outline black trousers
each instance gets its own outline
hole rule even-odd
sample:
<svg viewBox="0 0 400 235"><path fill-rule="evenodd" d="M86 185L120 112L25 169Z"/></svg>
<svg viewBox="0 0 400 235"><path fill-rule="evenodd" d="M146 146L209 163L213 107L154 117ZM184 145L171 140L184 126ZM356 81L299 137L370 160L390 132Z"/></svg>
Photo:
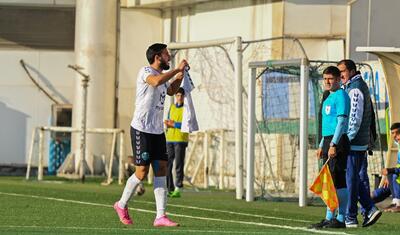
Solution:
<svg viewBox="0 0 400 235"><path fill-rule="evenodd" d="M336 157L330 159L328 163L329 169L331 173L334 183L336 189L346 188L346 177L347 159L350 149L350 143L348 138L346 134L343 134L338 143L336 149L337 154ZM323 162L325 163L328 158L328 152L330 147L330 143L333 137L334 136L328 136L324 138L322 150L323 154Z"/></svg>
<svg viewBox="0 0 400 235"><path fill-rule="evenodd" d="M186 151L187 143L183 142L184 143L167 143L168 164L167 181L167 187L169 192L175 191L175 187L183 188L184 171L185 151ZM174 184L174 182L172 173L174 161L175 161L176 176L176 180Z"/></svg>

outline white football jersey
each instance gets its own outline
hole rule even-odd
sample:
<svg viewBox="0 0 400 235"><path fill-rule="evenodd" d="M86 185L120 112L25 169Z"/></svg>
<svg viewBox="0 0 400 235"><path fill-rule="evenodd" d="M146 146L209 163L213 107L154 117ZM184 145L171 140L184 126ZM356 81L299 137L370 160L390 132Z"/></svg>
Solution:
<svg viewBox="0 0 400 235"><path fill-rule="evenodd" d="M161 134L164 132L163 125L163 119L165 98L167 94L168 82L164 84L154 87L153 87L145 81L149 75L157 75L161 74L150 66L145 66L139 71L137 79L136 98L134 115L131 124L133 128L142 132L153 134Z"/></svg>

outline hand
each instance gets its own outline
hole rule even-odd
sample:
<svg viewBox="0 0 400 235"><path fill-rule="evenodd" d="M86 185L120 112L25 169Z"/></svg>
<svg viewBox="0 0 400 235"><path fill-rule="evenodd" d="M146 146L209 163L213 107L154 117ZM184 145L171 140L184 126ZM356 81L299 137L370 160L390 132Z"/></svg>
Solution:
<svg viewBox="0 0 400 235"><path fill-rule="evenodd" d="M386 176L383 180L382 187L383 188L385 188L389 187L389 181Z"/></svg>
<svg viewBox="0 0 400 235"><path fill-rule="evenodd" d="M183 73L184 72L180 72L174 77L178 80L182 80L184 76Z"/></svg>
<svg viewBox="0 0 400 235"><path fill-rule="evenodd" d="M185 59L181 61L178 67L178 70L181 72L183 72L186 66L188 66L188 63Z"/></svg>
<svg viewBox="0 0 400 235"><path fill-rule="evenodd" d="M173 128L174 126L174 121L172 120L165 120L164 122L167 127Z"/></svg>
<svg viewBox="0 0 400 235"><path fill-rule="evenodd" d="M387 168L383 168L381 172L383 174L381 175L387 176L388 175L388 171Z"/></svg>
<svg viewBox="0 0 400 235"><path fill-rule="evenodd" d="M320 159L322 156L322 149L320 148L318 148L316 153L317 157L317 159Z"/></svg>
<svg viewBox="0 0 400 235"><path fill-rule="evenodd" d="M336 152L336 147L332 146L331 146L328 151L328 157L332 158L336 157L337 153Z"/></svg>

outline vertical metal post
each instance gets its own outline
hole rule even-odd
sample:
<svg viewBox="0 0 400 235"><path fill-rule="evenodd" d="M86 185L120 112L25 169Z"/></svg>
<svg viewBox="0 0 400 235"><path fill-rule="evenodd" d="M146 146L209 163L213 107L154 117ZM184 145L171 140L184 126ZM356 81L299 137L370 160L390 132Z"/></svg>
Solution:
<svg viewBox="0 0 400 235"><path fill-rule="evenodd" d="M224 187L224 173L225 149L225 131L223 130L221 130L220 137L220 159L219 168L220 166L219 173L219 189L223 189Z"/></svg>
<svg viewBox="0 0 400 235"><path fill-rule="evenodd" d="M206 130L204 133L205 134L203 146L204 146L204 166L203 170L204 176L204 188L206 188L207 189L209 185L208 176L208 158L209 152L208 148L209 142L209 134Z"/></svg>
<svg viewBox="0 0 400 235"><path fill-rule="evenodd" d="M34 128L32 134L30 146L28 156L28 162L26 174L26 180L29 180L30 176L30 173L32 162L33 151L35 139L36 133L36 128Z"/></svg>
<svg viewBox="0 0 400 235"><path fill-rule="evenodd" d="M68 65L68 67L74 70L79 74L82 76L81 83L82 89L82 110L81 117L80 144L80 153L79 172L79 176L83 181L84 177L84 167L86 159L86 135L87 129L86 125L87 121L87 92L89 80L89 75L86 74L82 72L83 68L77 65Z"/></svg>
<svg viewBox="0 0 400 235"><path fill-rule="evenodd" d="M124 131L122 130L119 135L120 140L119 141L120 146L119 149L119 171L118 184L121 185L123 184L124 172L123 162L124 154Z"/></svg>
<svg viewBox="0 0 400 235"><path fill-rule="evenodd" d="M117 136L116 132L113 132L112 137L112 145L110 155L109 163L108 174L107 183L110 184L111 184L112 180L112 175L113 159L115 150L116 142L116 134Z"/></svg>
<svg viewBox="0 0 400 235"><path fill-rule="evenodd" d="M87 90L88 86L89 76L84 76L82 80L83 94L82 98L83 100L83 104L81 121L81 125L80 146L80 162L79 177L84 180L84 169L85 171L84 165L86 158L86 136L87 126L86 128L87 120Z"/></svg>
<svg viewBox="0 0 400 235"><path fill-rule="evenodd" d="M236 180L236 199L243 199L243 142L242 111L242 79L242 41L241 37L236 37L235 45L236 47L235 73L235 108L236 106L235 113L236 111L235 118L235 166L236 176L235 174Z"/></svg>
<svg viewBox="0 0 400 235"><path fill-rule="evenodd" d="M255 101L256 93L256 68L251 68L250 76L248 84L248 127L247 134L248 132L247 139L248 137L247 144L247 168L246 175L247 173L246 196L246 201L254 201L254 157L255 135Z"/></svg>
<svg viewBox="0 0 400 235"><path fill-rule="evenodd" d="M38 166L38 179L39 181L43 180L43 162L44 146L43 141L44 143L44 131L41 127L39 130L39 147Z"/></svg>
<svg viewBox="0 0 400 235"><path fill-rule="evenodd" d="M309 63L307 59L303 58L301 61L300 76L300 106L301 104L300 111L300 162L299 191L299 206L304 208L307 204L307 167L308 135L308 91L309 69Z"/></svg>

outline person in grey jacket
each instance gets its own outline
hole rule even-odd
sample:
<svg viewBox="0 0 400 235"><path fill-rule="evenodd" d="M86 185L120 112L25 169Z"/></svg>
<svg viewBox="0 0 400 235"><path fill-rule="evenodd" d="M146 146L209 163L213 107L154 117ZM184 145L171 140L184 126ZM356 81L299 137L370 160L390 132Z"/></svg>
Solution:
<svg viewBox="0 0 400 235"><path fill-rule="evenodd" d="M369 89L367 85L361 76L360 72L357 71L355 63L351 60L342 60L337 65L341 73L341 80L343 89L349 94L350 100L350 106L349 123L347 135L350 141L350 152L347 161L346 181L349 194L347 213L345 222L347 227L358 227L357 215L358 209L358 204L359 201L365 212L364 219L362 226L365 227L372 225L378 220L382 213L375 205L370 196L370 187L367 172L368 163L367 162L367 152L371 136L370 127L371 125L373 112Z"/></svg>

